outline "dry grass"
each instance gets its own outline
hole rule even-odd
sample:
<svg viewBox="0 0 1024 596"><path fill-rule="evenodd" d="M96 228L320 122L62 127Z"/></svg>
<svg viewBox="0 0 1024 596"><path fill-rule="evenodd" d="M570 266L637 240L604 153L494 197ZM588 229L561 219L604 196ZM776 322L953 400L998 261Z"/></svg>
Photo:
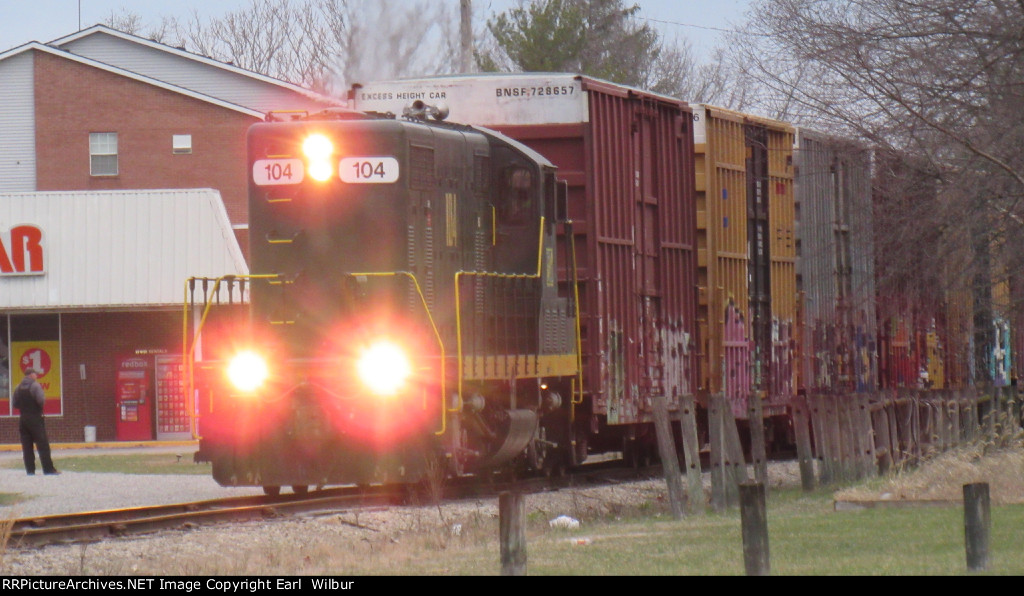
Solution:
<svg viewBox="0 0 1024 596"><path fill-rule="evenodd" d="M991 502L995 505L1016 504L1024 503L1024 441L1016 440L1012 445L1001 449L994 449L990 446L980 445L967 446L937 455L916 468L897 471L880 480L838 491L835 496L837 500L855 501L862 500L935 500L958 501L963 499L963 484L988 482Z"/></svg>
<svg viewBox="0 0 1024 596"><path fill-rule="evenodd" d="M4 558L7 551L7 547L10 539L14 522L14 518L9 518L5 519L0 519L0 569L4 569Z"/></svg>

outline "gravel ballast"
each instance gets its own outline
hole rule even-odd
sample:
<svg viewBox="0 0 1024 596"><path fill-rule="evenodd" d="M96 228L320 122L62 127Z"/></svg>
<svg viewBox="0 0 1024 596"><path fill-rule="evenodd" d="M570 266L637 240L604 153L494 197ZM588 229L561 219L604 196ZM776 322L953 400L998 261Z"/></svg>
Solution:
<svg viewBox="0 0 1024 596"><path fill-rule="evenodd" d="M55 545L34 549L10 549L0 556L0 575L270 575L338 573L330 567L331 552L377 553L411 536L440 535L445 539L456 539L464 526L493 523L498 517L497 499L472 499L438 506L384 508L368 511L291 517L261 522L216 525L185 531L169 531L90 544ZM206 475L153 475L65 472L58 476L27 476L22 469L9 469L9 462L20 462L20 452L0 452L0 493L21 493L26 499L12 506L0 507L0 519L183 502L240 495L263 494L259 488L223 488ZM527 515L552 520L561 516L575 518L614 515L619 511L641 507L667 508L665 482L658 480L646 480L598 488L567 489L526 497ZM772 484L800 484L793 464L774 467ZM54 452L57 465L68 453ZM192 450L177 450L191 461ZM151 447L148 451L157 449L175 453L175 448ZM705 491L711 483L705 473Z"/></svg>

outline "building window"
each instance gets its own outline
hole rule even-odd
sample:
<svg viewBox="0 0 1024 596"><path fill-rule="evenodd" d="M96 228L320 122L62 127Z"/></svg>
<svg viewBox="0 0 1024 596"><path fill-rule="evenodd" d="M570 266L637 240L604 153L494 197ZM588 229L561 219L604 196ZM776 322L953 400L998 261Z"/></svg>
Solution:
<svg viewBox="0 0 1024 596"><path fill-rule="evenodd" d="M192 154L192 135L188 134L182 135L172 135L172 154Z"/></svg>
<svg viewBox="0 0 1024 596"><path fill-rule="evenodd" d="M90 176L118 176L118 145L116 132L107 132L105 133L90 133Z"/></svg>

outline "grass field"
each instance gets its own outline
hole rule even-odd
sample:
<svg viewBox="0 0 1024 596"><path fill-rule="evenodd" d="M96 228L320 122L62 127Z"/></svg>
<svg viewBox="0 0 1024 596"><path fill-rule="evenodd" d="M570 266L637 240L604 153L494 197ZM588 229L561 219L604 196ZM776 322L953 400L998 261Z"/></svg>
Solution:
<svg viewBox="0 0 1024 596"><path fill-rule="evenodd" d="M191 452L183 451L180 455L175 453L122 453L61 456L55 463L61 471L86 472L100 472L134 474L178 474L211 475L211 467L209 463L193 463ZM4 463L4 467L10 469L23 469L21 458Z"/></svg>
<svg viewBox="0 0 1024 596"><path fill-rule="evenodd" d="M768 496L770 574L786 576L925 576L975 575L966 569L963 513L961 507L833 512L831 492L822 490L806 496L797 489L784 489ZM399 530L374 530L344 537L327 523L323 530L304 533L301 544L281 539L234 551L218 559L166 558L145 573L250 575L258 573L351 576L393 575L410 576L471 576L500 574L499 519L483 515L439 521L437 512L425 507L416 523L408 522ZM535 576L724 576L745 574L740 516L738 509L719 514L709 513L673 520L659 503L612 515L584 518L577 529L553 529L545 515L530 515L527 531L527 574ZM1024 541L1019 537L1024 524L1024 505L993 506L989 569L983 575L1024 575ZM454 536L450 527L458 519L461 531ZM360 523L375 527L371 520L359 519Z"/></svg>
<svg viewBox="0 0 1024 596"><path fill-rule="evenodd" d="M768 513L770 566L772 575L967 575L962 508L890 509L835 512L830 491L819 491L807 496L794 488L769 494ZM676 522L666 515L586 520L579 529L554 531L538 519L528 529L528 574L533 575L741 575L745 573L739 510L718 514L695 515ZM340 563L347 573L449 574L472 575L498 572L497 526L493 521L453 540L441 541L438 535L421 537L415 546L387 546ZM1024 505L992 507L989 574L1024 575ZM393 561L404 561L396 569Z"/></svg>

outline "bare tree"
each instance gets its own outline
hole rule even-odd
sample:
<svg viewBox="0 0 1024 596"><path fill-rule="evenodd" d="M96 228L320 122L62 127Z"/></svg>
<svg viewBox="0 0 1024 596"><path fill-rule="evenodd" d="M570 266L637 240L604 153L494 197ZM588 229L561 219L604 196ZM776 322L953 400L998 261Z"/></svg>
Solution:
<svg viewBox="0 0 1024 596"><path fill-rule="evenodd" d="M339 51L339 39L343 39L347 23L336 17L342 9L337 2L326 0L251 0L250 5L206 21L194 12L188 20L177 22L177 34L189 50L253 71L307 86L319 91L326 91L333 77L332 70L333 62Z"/></svg>
<svg viewBox="0 0 1024 596"><path fill-rule="evenodd" d="M122 7L116 11L112 10L109 16L104 20L104 24L123 32L133 35L142 36L143 20L139 14Z"/></svg>
<svg viewBox="0 0 1024 596"><path fill-rule="evenodd" d="M371 0L252 0L244 7L207 20L195 12L184 18L164 17L159 25L146 31L142 18L127 10L111 14L106 23L117 29L163 42L249 70L298 84L322 92L341 94L351 83L373 79L418 76L458 71L458 11L448 4L428 1Z"/></svg>
<svg viewBox="0 0 1024 596"><path fill-rule="evenodd" d="M738 44L746 74L757 80L767 92L759 100L783 119L837 126L890 147L921 152L939 163L978 157L1024 186L1024 160L1016 159L1017 145L1008 139L1007 126L1017 128L1013 114L1024 93L1020 83L1024 74L1024 4L1016 0L763 0L753 9L747 37Z"/></svg>
<svg viewBox="0 0 1024 596"><path fill-rule="evenodd" d="M413 2L396 0L379 0L374 2L348 2L345 13L348 26L345 46L339 54L338 74L345 85L371 80L459 72L458 6L425 0Z"/></svg>
<svg viewBox="0 0 1024 596"><path fill-rule="evenodd" d="M735 110L741 111L750 107L751 94L748 85L748 79L738 75L737 70L731 60L732 56L726 51L725 47L716 47L708 60L698 64L690 71L680 78L678 96L693 103L704 103Z"/></svg>
<svg viewBox="0 0 1024 596"><path fill-rule="evenodd" d="M180 45L180 40L175 36L176 30L176 21L173 17L165 16L155 25L146 23L141 15L123 7L116 11L112 11L102 23L112 28L133 35L150 39L157 42L172 45Z"/></svg>
<svg viewBox="0 0 1024 596"><path fill-rule="evenodd" d="M1020 285L1013 264L1021 260L1024 217L1024 122L1020 110L1024 97L1024 2L1016 0L761 0L753 9L745 35L736 38L734 62L754 84L756 106L775 117L866 139L884 152L881 183L876 189L876 246L879 256L879 296L907 299L939 318L943 311L934 304L940 297L949 313L957 300L973 315L974 343L983 349L992 327L993 287Z"/></svg>

